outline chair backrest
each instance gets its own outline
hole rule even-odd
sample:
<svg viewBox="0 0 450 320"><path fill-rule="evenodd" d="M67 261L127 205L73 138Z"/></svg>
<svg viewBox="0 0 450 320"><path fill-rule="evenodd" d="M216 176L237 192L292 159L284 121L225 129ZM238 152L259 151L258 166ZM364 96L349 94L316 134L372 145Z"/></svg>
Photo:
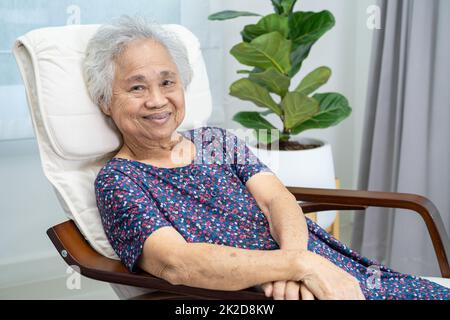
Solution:
<svg viewBox="0 0 450 320"><path fill-rule="evenodd" d="M28 103L37 140L44 173L54 188L60 202L69 218L74 221L87 240L97 252L110 258L118 259L106 237L96 205L94 181L98 172L105 162L113 156L120 146L121 138L115 127L110 121L91 100L87 91L82 73L82 63L88 42L100 25L73 25L67 26L36 29L18 38L15 43L13 51L25 85ZM182 41L188 52L188 57L193 70L193 78L185 93L186 99L186 116L180 128L182 130L206 125L212 109L211 97L208 78L198 39L186 27L171 24L162 26L172 32Z"/></svg>

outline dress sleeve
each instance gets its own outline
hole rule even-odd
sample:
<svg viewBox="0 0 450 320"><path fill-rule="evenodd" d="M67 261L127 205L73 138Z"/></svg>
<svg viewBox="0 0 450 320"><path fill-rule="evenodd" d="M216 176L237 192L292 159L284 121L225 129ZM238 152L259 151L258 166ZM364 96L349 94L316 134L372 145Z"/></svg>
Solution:
<svg viewBox="0 0 450 320"><path fill-rule="evenodd" d="M140 186L124 173L116 171L98 176L95 182L95 186L97 205L100 212L102 223L106 234L110 243L117 254L130 272L136 273L138 268L137 262L142 252L145 240L155 231L162 227L171 225L158 208L156 202L146 194Z"/></svg>
<svg viewBox="0 0 450 320"><path fill-rule="evenodd" d="M260 172L265 172L273 174L272 170L259 159L251 150L245 142L234 134L226 130L222 130L225 137L225 146L228 159L232 159L232 167L239 178L242 182L244 184L254 175Z"/></svg>

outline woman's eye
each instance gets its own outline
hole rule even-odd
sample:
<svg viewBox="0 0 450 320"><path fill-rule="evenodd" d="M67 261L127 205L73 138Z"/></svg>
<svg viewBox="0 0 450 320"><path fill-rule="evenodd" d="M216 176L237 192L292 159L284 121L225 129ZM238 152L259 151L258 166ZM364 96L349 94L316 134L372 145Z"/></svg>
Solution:
<svg viewBox="0 0 450 320"><path fill-rule="evenodd" d="M135 85L137 86L133 86L131 89L131 91L142 91L144 88L144 86L140 85Z"/></svg>
<svg viewBox="0 0 450 320"><path fill-rule="evenodd" d="M170 86L174 84L174 82L170 80L165 80L162 82L163 86Z"/></svg>

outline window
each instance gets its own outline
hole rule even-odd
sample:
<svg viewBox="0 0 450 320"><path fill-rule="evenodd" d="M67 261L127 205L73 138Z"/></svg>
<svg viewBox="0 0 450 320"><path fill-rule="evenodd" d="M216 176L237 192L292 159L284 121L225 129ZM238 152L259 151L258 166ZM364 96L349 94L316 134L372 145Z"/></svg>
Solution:
<svg viewBox="0 0 450 320"><path fill-rule="evenodd" d="M210 5L208 0L185 1L177 0L154 0L150 1L142 0L125 1L109 0L79 0L75 1L61 0L57 1L47 0L24 0L20 1L6 0L0 2L0 130L0 140L25 139L34 137L24 89L17 65L11 52L15 39L29 31L40 27L57 26L69 24L99 24L108 22L113 18L125 14L133 15L138 14L145 16L160 23L176 23L184 25L192 31L200 40L210 80L210 84L213 97L214 109L211 119L211 124L220 124L223 119L223 113L221 109L221 101L223 93L223 82L221 76L221 58L222 51L217 38L211 35L210 29L204 27L208 22L207 17L210 12Z"/></svg>

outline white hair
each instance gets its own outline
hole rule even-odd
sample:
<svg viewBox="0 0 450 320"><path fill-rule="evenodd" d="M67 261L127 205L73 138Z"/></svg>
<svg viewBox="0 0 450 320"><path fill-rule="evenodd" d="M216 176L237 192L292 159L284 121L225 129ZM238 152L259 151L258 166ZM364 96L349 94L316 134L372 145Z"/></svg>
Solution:
<svg viewBox="0 0 450 320"><path fill-rule="evenodd" d="M188 55L185 47L175 34L166 30L160 25L154 22L148 22L142 17L132 17L124 15L114 21L110 24L102 25L90 40L87 45L86 54L83 65L83 72L87 88L92 100L99 106L103 103L107 106L110 104L112 95L112 88L115 70L115 59L122 53L129 43L136 40L143 39L151 39L163 45L168 51L173 61L176 65L184 88L188 86L192 78L192 70L188 59Z"/></svg>

